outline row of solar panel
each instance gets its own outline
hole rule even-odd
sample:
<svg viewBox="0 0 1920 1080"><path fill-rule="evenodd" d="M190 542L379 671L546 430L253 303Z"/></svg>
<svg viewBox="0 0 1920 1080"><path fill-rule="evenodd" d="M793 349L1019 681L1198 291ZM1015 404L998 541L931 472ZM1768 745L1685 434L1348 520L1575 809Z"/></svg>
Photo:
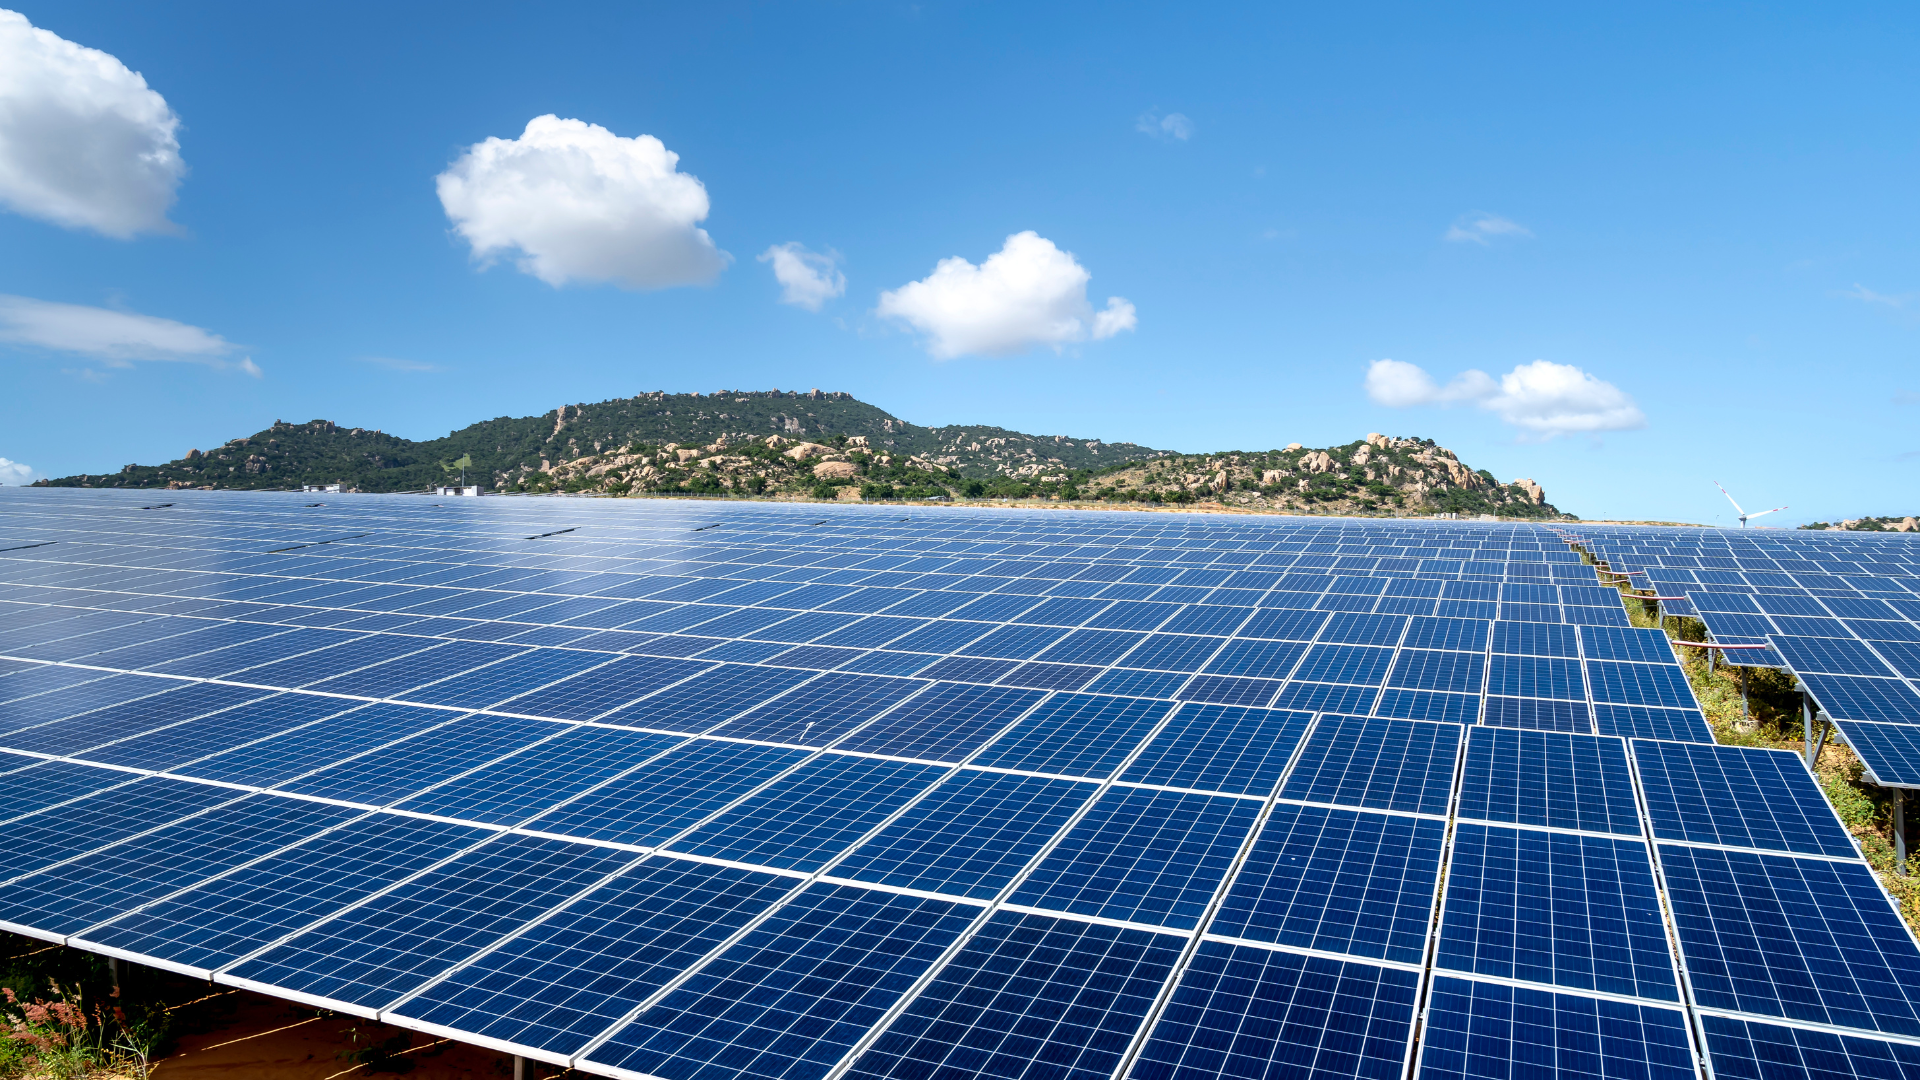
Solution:
<svg viewBox="0 0 1920 1080"><path fill-rule="evenodd" d="M631 723L682 731L675 723L713 721L790 690L822 668L919 674L923 677L1243 704L1394 715L1471 722L1479 717L1482 688L1492 699L1487 722L1592 731L1585 703L1662 710L1697 709L1658 631L1507 623L1472 621L1350 615L1257 620L1240 631L1273 634L1275 639L1248 640L1203 636L891 620L878 637L907 631L891 651L828 646L761 645L758 654L705 638L657 638L621 643L639 652L696 653L702 660L630 658L609 663L584 640L562 649L301 629L274 633L243 624L209 624L191 618L148 619L112 612L62 618L63 610L41 608L18 616L48 616L36 625L0 633L0 647L25 658L74 661L100 667L473 708L498 707L521 715ZM817 700L885 700L922 685L885 676L827 675L809 694ZM1616 733L1701 738L1704 730L1695 719L1606 708L1602 725ZM935 631L951 640L925 643L957 650L950 657L898 651ZM772 671L701 662L730 657L801 670ZM1516 655L1416 648L1415 644L1524 651ZM793 716L809 707L790 699L781 711ZM869 634L885 616L858 622ZM1006 659L1025 651L1035 662ZM129 624L94 630L100 621Z"/></svg>

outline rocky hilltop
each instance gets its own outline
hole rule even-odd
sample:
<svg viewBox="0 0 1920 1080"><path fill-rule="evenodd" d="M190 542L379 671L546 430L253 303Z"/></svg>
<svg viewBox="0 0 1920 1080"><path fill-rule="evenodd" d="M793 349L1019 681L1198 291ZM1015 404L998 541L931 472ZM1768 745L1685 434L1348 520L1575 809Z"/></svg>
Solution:
<svg viewBox="0 0 1920 1080"><path fill-rule="evenodd" d="M1294 442L1282 450L1167 456L1105 470L1090 484L1101 497L1164 502L1204 497L1230 507L1327 514L1446 513L1546 519L1565 517L1547 501L1543 486L1528 477L1501 482L1488 471L1469 468L1454 452L1428 439L1390 437L1374 433L1344 445L1312 450Z"/></svg>
<svg viewBox="0 0 1920 1080"><path fill-rule="evenodd" d="M919 458L969 479L1030 478L1050 469L1091 470L1163 454L1147 446L1062 435L1034 435L986 425L927 427L911 424L843 392L774 390L679 394L655 392L594 403L564 405L538 416L485 420L435 440L417 441L321 419L298 424L277 421L268 429L158 465L130 464L112 473L69 476L42 482L52 486L143 488L272 489L339 483L366 491L418 491L458 476L463 459L469 481L492 488L538 490L558 476L579 476L583 460L634 446L740 444L773 436L796 441L866 439L876 453Z"/></svg>

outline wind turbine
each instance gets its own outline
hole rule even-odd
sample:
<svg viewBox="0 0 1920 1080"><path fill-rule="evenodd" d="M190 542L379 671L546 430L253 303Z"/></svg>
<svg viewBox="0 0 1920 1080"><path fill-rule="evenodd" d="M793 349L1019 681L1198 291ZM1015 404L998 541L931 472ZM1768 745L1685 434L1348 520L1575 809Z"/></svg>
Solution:
<svg viewBox="0 0 1920 1080"><path fill-rule="evenodd" d="M1728 499L1734 506L1739 516L1741 527L1745 528L1749 518L1761 516L1789 508L1784 506L1756 512L1750 514L1744 511L1723 486L1714 481L1715 485Z"/></svg>

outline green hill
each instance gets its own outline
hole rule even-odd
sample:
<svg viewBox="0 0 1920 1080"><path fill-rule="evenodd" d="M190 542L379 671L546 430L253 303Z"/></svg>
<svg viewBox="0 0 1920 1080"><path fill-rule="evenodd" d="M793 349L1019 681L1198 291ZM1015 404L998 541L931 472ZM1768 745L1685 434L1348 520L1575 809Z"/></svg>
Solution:
<svg viewBox="0 0 1920 1080"><path fill-rule="evenodd" d="M294 424L278 421L266 430L159 465L130 464L113 473L69 476L40 482L44 486L144 488L285 489L303 485L341 483L367 492L422 490L459 474L453 465L465 457L469 480L495 489L532 486L566 464L632 445L710 445L722 439L738 443L774 435L797 441L828 442L863 436L876 453L921 457L969 479L1030 475L1045 469L1090 470L1153 457L1162 453L1142 445L1063 436L1038 436L985 425L917 426L841 392L775 390L680 394L653 393L595 403L567 405L538 416L485 420L435 440L416 442L369 429L344 427L326 419Z"/></svg>

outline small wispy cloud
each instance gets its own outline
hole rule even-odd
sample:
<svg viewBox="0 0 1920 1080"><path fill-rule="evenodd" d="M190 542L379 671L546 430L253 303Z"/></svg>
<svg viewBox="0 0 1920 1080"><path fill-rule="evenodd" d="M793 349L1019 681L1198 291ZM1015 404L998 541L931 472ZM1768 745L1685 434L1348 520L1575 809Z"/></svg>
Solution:
<svg viewBox="0 0 1920 1080"><path fill-rule="evenodd" d="M110 367L128 368L137 360L189 362L260 377L263 371L248 357L232 358L240 347L207 330L175 321L126 311L60 303L18 296L0 295L0 342L85 357Z"/></svg>
<svg viewBox="0 0 1920 1080"><path fill-rule="evenodd" d="M1894 403L1900 405L1920 405L1920 393L1906 390L1897 390L1893 396Z"/></svg>
<svg viewBox="0 0 1920 1080"><path fill-rule="evenodd" d="M358 362L370 364L396 371L426 373L446 371L445 367L430 363L383 356L362 356L355 358Z"/></svg>
<svg viewBox="0 0 1920 1080"><path fill-rule="evenodd" d="M1898 309L1907 308L1920 298L1920 293L1892 294L1883 294L1870 289L1861 284L1857 283L1849 290L1844 291L1842 295L1848 296L1866 303L1882 305Z"/></svg>
<svg viewBox="0 0 1920 1080"><path fill-rule="evenodd" d="M1137 131L1157 138L1188 142L1195 132L1195 126L1192 120L1182 113L1174 112L1162 115L1156 110L1150 110L1137 117L1135 127Z"/></svg>
<svg viewBox="0 0 1920 1080"><path fill-rule="evenodd" d="M1450 242L1470 242L1485 246L1500 238L1530 239L1534 234L1527 227L1502 216L1482 211L1472 211L1457 218L1444 234L1444 239Z"/></svg>

